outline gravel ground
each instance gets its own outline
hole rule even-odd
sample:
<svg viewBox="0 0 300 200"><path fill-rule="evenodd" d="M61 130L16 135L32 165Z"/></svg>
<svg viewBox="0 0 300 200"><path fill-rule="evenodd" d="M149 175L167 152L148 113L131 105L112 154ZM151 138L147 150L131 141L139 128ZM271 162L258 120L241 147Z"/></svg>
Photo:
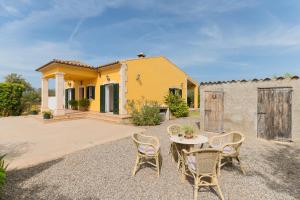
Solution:
<svg viewBox="0 0 300 200"><path fill-rule="evenodd" d="M172 162L168 152L169 143L165 127L172 123L187 123L196 122L196 117L169 121L159 126L147 128L146 134L157 135L161 141L162 163L161 177L157 178L155 170L148 168L143 168L137 172L135 177L130 176L135 162L136 150L130 138L123 139L100 145L68 155L62 158L38 165L30 168L9 172L7 185L4 192L3 200L27 200L31 199L38 200L46 199L53 200L62 200L81 199L85 200L124 199L163 199L167 200L176 199L193 199L193 186L187 182L181 183L180 175L176 170L176 165ZM259 140L252 136L247 135L246 140L242 147L241 156L247 175L242 174L236 166L227 166L222 169L221 176L219 180L225 199L236 200L254 200L258 199L277 200L291 200L300 199L300 147L299 143L287 144L281 144ZM199 193L199 199L219 199L215 193L206 189L201 189Z"/></svg>

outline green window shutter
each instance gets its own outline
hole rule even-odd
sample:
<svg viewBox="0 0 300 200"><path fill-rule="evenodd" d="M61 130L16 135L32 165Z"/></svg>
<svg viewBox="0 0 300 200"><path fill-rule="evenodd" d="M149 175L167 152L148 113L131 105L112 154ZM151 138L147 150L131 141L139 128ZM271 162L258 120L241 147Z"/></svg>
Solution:
<svg viewBox="0 0 300 200"><path fill-rule="evenodd" d="M84 87L82 87L81 90L81 99L85 98L84 97Z"/></svg>
<svg viewBox="0 0 300 200"><path fill-rule="evenodd" d="M100 88L100 112L104 113L105 111L105 85L101 85Z"/></svg>
<svg viewBox="0 0 300 200"><path fill-rule="evenodd" d="M68 89L65 89L65 108L68 109Z"/></svg>
<svg viewBox="0 0 300 200"><path fill-rule="evenodd" d="M71 88L71 100L75 100L75 88Z"/></svg>
<svg viewBox="0 0 300 200"><path fill-rule="evenodd" d="M182 90L180 89L178 89L178 93L182 98Z"/></svg>
<svg viewBox="0 0 300 200"><path fill-rule="evenodd" d="M169 88L169 93L175 95L175 89L173 88Z"/></svg>
<svg viewBox="0 0 300 200"><path fill-rule="evenodd" d="M94 98L95 100L95 86L91 86L92 90L92 96L91 94L93 100Z"/></svg>
<svg viewBox="0 0 300 200"><path fill-rule="evenodd" d="M86 89L86 98L89 99L89 86L87 86Z"/></svg>
<svg viewBox="0 0 300 200"><path fill-rule="evenodd" d="M119 114L119 84L113 84L113 113L115 114Z"/></svg>

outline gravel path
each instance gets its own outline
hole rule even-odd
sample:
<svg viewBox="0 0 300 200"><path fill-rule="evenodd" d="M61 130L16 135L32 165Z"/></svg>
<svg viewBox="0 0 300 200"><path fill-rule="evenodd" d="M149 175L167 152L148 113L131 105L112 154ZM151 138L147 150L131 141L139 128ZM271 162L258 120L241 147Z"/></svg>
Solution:
<svg viewBox="0 0 300 200"><path fill-rule="evenodd" d="M148 168L142 168L133 178L131 174L135 160L136 150L130 138L127 138L97 146L68 155L62 158L29 168L16 171L11 171L8 175L8 180L2 200L40 200L44 199L55 200L62 200L81 199L85 200L126 199L130 200L147 199L163 199L167 200L176 199L193 199L193 186L187 182L183 183L180 180L180 174L176 171L176 167L167 154L169 145L166 128L170 123L180 123L195 122L197 118L187 118L170 121L159 126L151 127L146 130L146 134L157 135L161 142L163 163L160 177L157 178L155 170ZM247 136L246 140L242 147L241 157L246 169L246 175L242 175L238 168L231 166L224 167L221 172L220 183L225 199L236 200L257 200L261 199L284 200L291 200L300 199L300 156L299 143L287 144L278 144L257 139L253 136ZM215 193L202 189L199 193L199 199L218 199Z"/></svg>

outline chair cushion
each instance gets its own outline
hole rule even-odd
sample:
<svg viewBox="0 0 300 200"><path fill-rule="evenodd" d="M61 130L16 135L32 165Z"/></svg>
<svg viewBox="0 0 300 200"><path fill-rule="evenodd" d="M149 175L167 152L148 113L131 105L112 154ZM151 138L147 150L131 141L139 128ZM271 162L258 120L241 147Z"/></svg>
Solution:
<svg viewBox="0 0 300 200"><path fill-rule="evenodd" d="M157 151L159 148L159 147L156 149L151 146L145 145L139 145L138 149L139 151L140 152L147 155L154 155Z"/></svg>
<svg viewBox="0 0 300 200"><path fill-rule="evenodd" d="M218 144L220 145L212 145L214 144L210 145L212 148L217 149L221 149L222 145Z"/></svg>
<svg viewBox="0 0 300 200"><path fill-rule="evenodd" d="M236 152L234 148L230 146L226 146L225 148L224 146L223 153L228 154L232 154Z"/></svg>
<svg viewBox="0 0 300 200"><path fill-rule="evenodd" d="M187 157L186 163L187 161L186 165L187 163L187 165L190 170L195 171L196 169L196 160L195 156L191 155L190 155L188 156Z"/></svg>

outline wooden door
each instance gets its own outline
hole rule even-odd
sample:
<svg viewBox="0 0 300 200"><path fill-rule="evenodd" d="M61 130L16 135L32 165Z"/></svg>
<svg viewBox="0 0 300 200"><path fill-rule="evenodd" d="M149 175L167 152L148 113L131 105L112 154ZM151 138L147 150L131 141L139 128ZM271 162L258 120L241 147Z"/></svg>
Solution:
<svg viewBox="0 0 300 200"><path fill-rule="evenodd" d="M223 131L223 125L224 105L224 92L222 91L205 91L205 97L204 108L205 106L204 115L204 130L206 131L222 133Z"/></svg>
<svg viewBox="0 0 300 200"><path fill-rule="evenodd" d="M257 121L257 133L258 137L270 140L272 139L277 140L290 140L292 136L291 134L292 128L292 88L259 88L258 90Z"/></svg>

